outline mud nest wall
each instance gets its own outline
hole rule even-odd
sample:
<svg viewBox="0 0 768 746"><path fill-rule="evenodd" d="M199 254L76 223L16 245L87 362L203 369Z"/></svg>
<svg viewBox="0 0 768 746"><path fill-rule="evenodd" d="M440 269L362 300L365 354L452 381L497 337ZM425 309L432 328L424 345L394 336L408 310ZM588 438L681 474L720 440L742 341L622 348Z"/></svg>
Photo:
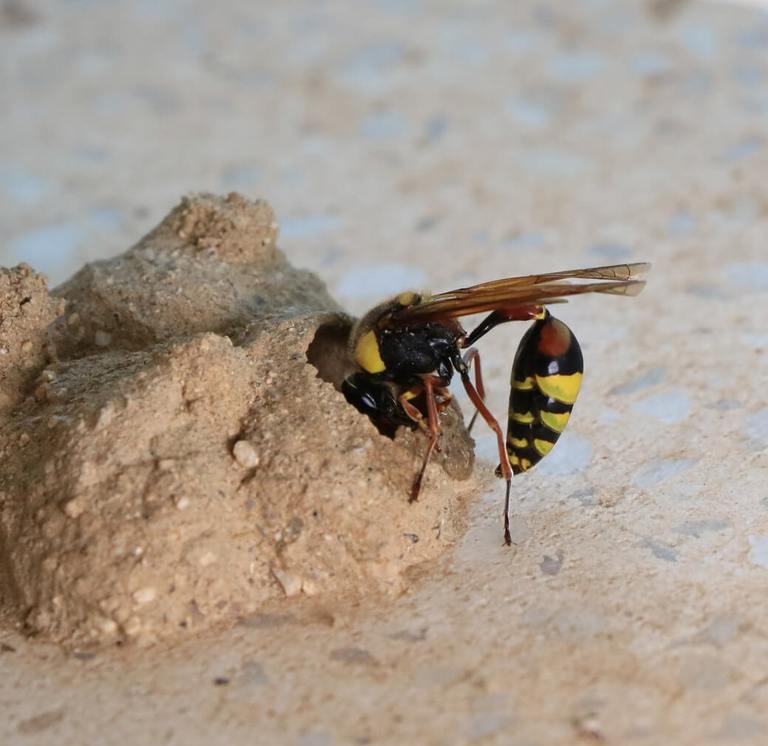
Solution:
<svg viewBox="0 0 768 746"><path fill-rule="evenodd" d="M456 481L471 474L472 446L456 409L445 414L446 441L419 502L408 506L407 493L424 445L419 435L406 431L387 439L343 400L336 387L350 366L344 343L350 322L314 274L292 268L276 245L277 225L269 205L232 194L224 199L205 194L185 199L151 232L122 256L88 265L50 294L42 277L26 266L0 270L0 604L3 622L71 645L132 641L146 644L236 620L273 599L302 595L331 597L403 591L409 567L437 556L452 541L461 524L463 503Z"/></svg>

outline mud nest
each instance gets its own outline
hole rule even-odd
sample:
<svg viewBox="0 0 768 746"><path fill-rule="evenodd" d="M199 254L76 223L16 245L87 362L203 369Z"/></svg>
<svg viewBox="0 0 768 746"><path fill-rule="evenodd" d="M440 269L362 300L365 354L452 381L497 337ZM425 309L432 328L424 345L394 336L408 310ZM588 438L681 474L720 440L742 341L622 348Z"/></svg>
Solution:
<svg viewBox="0 0 768 746"><path fill-rule="evenodd" d="M49 294L43 277L24 265L0 273L0 607L3 622L47 638L78 645L133 641L146 644L233 622L279 599L301 595L333 598L402 592L407 583L407 569L439 555L461 528L464 502L457 482L471 474L472 445L456 409L446 412L443 452L431 468L420 501L409 506L406 494L424 448L421 435L402 429L390 440L347 404L337 388L350 366L345 343L351 323L314 274L293 268L276 245L277 225L269 205L232 194L225 198L203 195L186 198L151 232L122 256L90 264Z"/></svg>

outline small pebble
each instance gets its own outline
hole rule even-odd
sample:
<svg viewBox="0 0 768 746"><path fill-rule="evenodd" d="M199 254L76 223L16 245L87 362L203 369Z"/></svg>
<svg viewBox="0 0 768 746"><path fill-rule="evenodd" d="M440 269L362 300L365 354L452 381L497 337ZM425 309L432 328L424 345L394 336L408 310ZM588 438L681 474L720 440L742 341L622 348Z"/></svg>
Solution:
<svg viewBox="0 0 768 746"><path fill-rule="evenodd" d="M190 506L191 502L188 497L183 496L177 499L175 503L177 510L186 510Z"/></svg>
<svg viewBox="0 0 768 746"><path fill-rule="evenodd" d="M64 511L67 516L74 519L78 518L85 510L85 506L83 498L78 496L67 502L64 507Z"/></svg>
<svg viewBox="0 0 768 746"><path fill-rule="evenodd" d="M330 654L330 659L348 664L370 666L376 666L380 664L370 652L364 649L356 647L345 647L332 650Z"/></svg>
<svg viewBox="0 0 768 746"><path fill-rule="evenodd" d="M246 440L239 440L234 444L233 451L233 455L238 464L245 468L253 468L259 465L260 459L252 444Z"/></svg>
<svg viewBox="0 0 768 746"><path fill-rule="evenodd" d="M291 597L298 595L302 589L302 579L298 576L273 567L271 572L281 586L286 596Z"/></svg>
<svg viewBox="0 0 768 746"><path fill-rule="evenodd" d="M21 344L21 351L26 354L27 354L32 351L33 346L31 341L27 340Z"/></svg>
<svg viewBox="0 0 768 746"><path fill-rule="evenodd" d="M115 621L111 619L102 617L96 620L96 626L102 634L109 635L115 634L117 631L117 625Z"/></svg>
<svg viewBox="0 0 768 746"><path fill-rule="evenodd" d="M308 578L304 578L301 582L301 589L305 595L310 596L316 595L319 591L317 584L312 580Z"/></svg>
<svg viewBox="0 0 768 746"><path fill-rule="evenodd" d="M114 415L114 406L112 402L108 402L100 411L98 417L96 425L99 427L106 427L112 422Z"/></svg>
<svg viewBox="0 0 768 746"><path fill-rule="evenodd" d="M87 661L92 660L96 658L96 653L91 650L83 650L77 649L72 652L72 657L77 660L83 661Z"/></svg>
<svg viewBox="0 0 768 746"><path fill-rule="evenodd" d="M580 736L597 741L603 741L604 739L602 726L599 720L596 717L592 716L581 719L575 721L574 724Z"/></svg>
<svg viewBox="0 0 768 746"><path fill-rule="evenodd" d="M137 617L134 616L129 618L125 623L123 627L125 634L130 637L135 637L141 632L142 626L141 620Z"/></svg>
<svg viewBox="0 0 768 746"><path fill-rule="evenodd" d="M95 332L94 338L94 342L97 346L102 347L106 347L110 345L112 340L112 336L108 333L100 330Z"/></svg>
<svg viewBox="0 0 768 746"><path fill-rule="evenodd" d="M143 605L150 603L156 599L156 589L153 587L145 587L138 590L131 595L136 604Z"/></svg>
<svg viewBox="0 0 768 746"><path fill-rule="evenodd" d="M215 554L207 550L200 558L198 562L201 567L205 567L209 566L213 564L218 560Z"/></svg>

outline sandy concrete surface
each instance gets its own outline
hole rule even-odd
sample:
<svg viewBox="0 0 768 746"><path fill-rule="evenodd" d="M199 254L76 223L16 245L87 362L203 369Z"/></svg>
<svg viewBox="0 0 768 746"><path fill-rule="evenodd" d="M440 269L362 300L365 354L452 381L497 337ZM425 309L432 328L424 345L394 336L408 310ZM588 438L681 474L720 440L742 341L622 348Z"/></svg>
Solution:
<svg viewBox="0 0 768 746"><path fill-rule="evenodd" d="M500 489L492 479L470 501L468 530L451 551L418 568L403 596L324 605L307 598L276 599L226 631L210 631L171 646L68 650L8 631L0 643L1 743L144 743L431 744L759 744L768 741L768 624L762 601L768 577L768 357L768 205L765 188L768 105L768 15L754 8L679 2L477 3L405 2L253 4L37 2L2 3L2 86L6 105L0 109L0 265L28 262L58 286L88 260L114 255L135 243L187 192L241 193L270 200L280 223L280 245L293 265L315 271L346 310L358 315L382 297L410 286L441 289L506 275L632 260L654 261L651 284L638 299L584 298L557 310L583 343L586 371L582 393L562 442L535 472L514 481L513 549L500 547ZM522 329L501 329L482 344L492 410L503 416L509 367ZM492 440L478 430L478 456L492 459ZM493 471L488 459L477 467L478 480Z"/></svg>

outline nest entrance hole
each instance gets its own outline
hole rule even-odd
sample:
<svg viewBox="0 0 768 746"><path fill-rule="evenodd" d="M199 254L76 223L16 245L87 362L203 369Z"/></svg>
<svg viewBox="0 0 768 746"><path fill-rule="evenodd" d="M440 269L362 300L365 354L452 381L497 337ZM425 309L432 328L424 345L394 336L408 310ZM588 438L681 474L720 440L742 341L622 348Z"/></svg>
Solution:
<svg viewBox="0 0 768 746"><path fill-rule="evenodd" d="M319 326L315 335L306 352L307 361L317 370L317 376L323 380L332 384L337 391L341 391L341 387L345 377L353 371L354 366L348 352L348 342L352 327L352 320L339 316Z"/></svg>
<svg viewBox="0 0 768 746"><path fill-rule="evenodd" d="M307 361L317 370L317 376L322 380L332 384L337 391L342 391L342 384L345 378L357 369L349 354L348 342L352 327L352 322L348 318L337 317L319 326L315 335L306 352ZM398 425L387 421L370 418L379 433L391 439L395 437ZM414 403L418 406L423 397L419 397Z"/></svg>

